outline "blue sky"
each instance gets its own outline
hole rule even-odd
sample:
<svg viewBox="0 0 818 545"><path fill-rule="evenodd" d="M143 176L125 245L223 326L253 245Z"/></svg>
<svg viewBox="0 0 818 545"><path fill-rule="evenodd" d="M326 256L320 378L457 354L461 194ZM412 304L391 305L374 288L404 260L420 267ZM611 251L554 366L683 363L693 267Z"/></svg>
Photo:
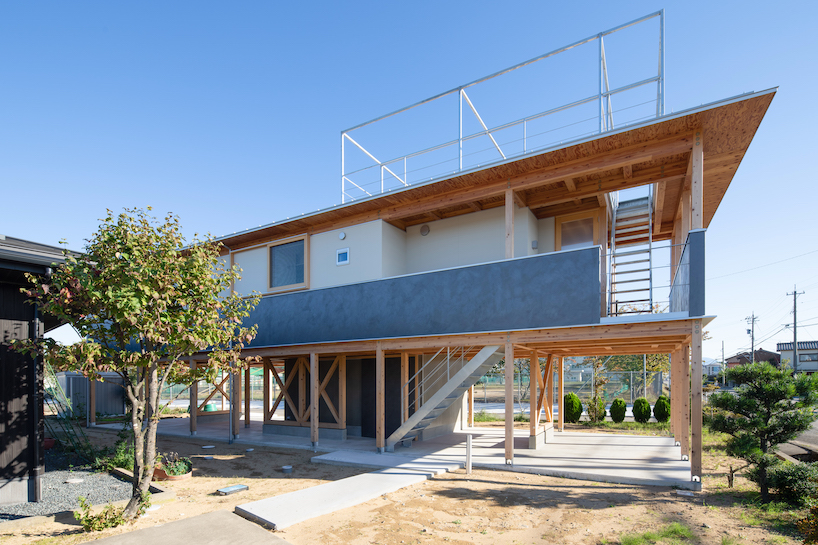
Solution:
<svg viewBox="0 0 818 545"><path fill-rule="evenodd" d="M744 317L757 312L757 344L773 350L776 342L792 340L790 330L779 331L791 318L793 284L806 293L799 298L800 340L818 340L818 310L818 252L813 159L815 142L816 5L805 2L425 2L403 3L369 2L100 2L7 2L0 4L0 182L4 205L0 220L1 234L52 244L62 239L79 250L107 209L153 206L158 216L170 211L179 215L187 233L227 234L340 203L340 131L658 9L666 8L666 111L680 110L747 92L781 87L707 234L708 311L720 317L708 327L713 339L705 344L705 356L719 357L723 339L727 355L750 346ZM581 68L567 65L557 80L543 84L543 97L551 97L585 78ZM623 71L631 62L619 60Z"/></svg>

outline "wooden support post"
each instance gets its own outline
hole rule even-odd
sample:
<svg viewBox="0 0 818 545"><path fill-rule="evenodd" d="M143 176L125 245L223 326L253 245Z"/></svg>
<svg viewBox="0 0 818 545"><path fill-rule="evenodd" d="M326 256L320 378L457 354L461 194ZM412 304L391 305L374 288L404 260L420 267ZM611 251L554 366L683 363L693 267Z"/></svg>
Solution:
<svg viewBox="0 0 818 545"><path fill-rule="evenodd" d="M558 400L559 422L559 430L564 432L564 368L563 366L564 358L559 356L558 374Z"/></svg>
<svg viewBox="0 0 818 545"><path fill-rule="evenodd" d="M514 451L514 447L513 443L514 439L513 431L514 419L513 408L514 358L514 351L512 342L508 339L505 344L505 353L504 355L505 361L504 375L505 381L505 460L506 464L513 464ZM507 201L507 207L509 204L509 191L506 195ZM512 199L511 204L514 204Z"/></svg>
<svg viewBox="0 0 818 545"><path fill-rule="evenodd" d="M263 358L263 405L264 403L263 412L263 423L273 420L273 415L270 411L271 393L271 368L272 363L270 358Z"/></svg>
<svg viewBox="0 0 818 545"><path fill-rule="evenodd" d="M408 384L409 380L409 353L404 351L401 354L401 398L402 416L401 423L404 423L409 417L409 409L408 396L409 388Z"/></svg>
<svg viewBox="0 0 818 545"><path fill-rule="evenodd" d="M600 207L598 216L600 237L599 244L601 245L603 252L600 272L602 276L601 289L601 301L600 316L607 317L607 303L608 295L607 290L608 286L607 269L607 255L609 251L608 228L608 217L607 206Z"/></svg>
<svg viewBox="0 0 818 545"><path fill-rule="evenodd" d="M251 369L249 363L245 369L245 378L244 407L244 422L245 428L250 428L250 420L251 398L252 393L251 384Z"/></svg>
<svg viewBox="0 0 818 545"><path fill-rule="evenodd" d="M339 365L339 407L340 423L341 429L346 429L347 425L347 410L346 387L346 356L341 354Z"/></svg>
<svg viewBox="0 0 818 545"><path fill-rule="evenodd" d="M694 144L692 150L691 196L691 229L699 229L703 228L703 218L704 214L703 205L703 130L700 129L696 131Z"/></svg>
<svg viewBox="0 0 818 545"><path fill-rule="evenodd" d="M682 368L680 387L680 393L681 401L680 405L681 411L680 427L681 437L681 454L689 459L690 451L690 394L691 390L690 385L691 375L690 377L689 355L690 345L683 345L681 358Z"/></svg>
<svg viewBox="0 0 818 545"><path fill-rule="evenodd" d="M681 229L680 244L678 258L680 259L683 252L683 246L687 240L688 234L691 228L691 211L692 203L690 190L686 190L682 192L681 201Z"/></svg>
<svg viewBox="0 0 818 545"><path fill-rule="evenodd" d="M538 433L540 410L539 397L539 382L540 370L538 353L535 349L530 358L529 372L530 382L529 394L530 398L530 437L536 437Z"/></svg>
<svg viewBox="0 0 818 545"><path fill-rule="evenodd" d="M474 427L474 386L472 385L468 390L468 405L467 412L468 410L467 419L467 425L469 428Z"/></svg>
<svg viewBox="0 0 818 545"><path fill-rule="evenodd" d="M380 342L376 342L376 413L375 417L376 423L376 446L379 452L383 452L385 448L385 359L383 350Z"/></svg>
<svg viewBox="0 0 818 545"><path fill-rule="evenodd" d="M300 357L296 364L298 371L298 378L299 382L298 387L298 392L299 396L298 403L298 414L299 412L298 420L302 422L306 409L306 370Z"/></svg>
<svg viewBox="0 0 818 545"><path fill-rule="evenodd" d="M414 393L414 411L416 411L421 407L422 403L422 398L419 383L420 385L420 379L419 372L421 367L420 360L420 356L416 355L414 359L414 387L413 385Z"/></svg>
<svg viewBox="0 0 818 545"><path fill-rule="evenodd" d="M232 408L232 429L235 438L239 438L239 427L241 408L241 368L237 367L233 373L232 390L230 393Z"/></svg>
<svg viewBox="0 0 818 545"><path fill-rule="evenodd" d="M693 325L691 352L692 397L691 412L691 476L698 476L700 481L702 476L702 405L703 401L702 392L702 343L703 337L701 320L694 320Z"/></svg>
<svg viewBox="0 0 818 545"><path fill-rule="evenodd" d="M669 426L671 435L674 437L674 441L676 441L676 418L678 411L676 396L676 389L677 385L676 374L676 370L678 358L678 352L674 351L669 356L670 366L669 364L670 380L670 417Z"/></svg>
<svg viewBox="0 0 818 545"><path fill-rule="evenodd" d="M92 379L88 378L88 399L87 401L88 405L88 418L86 423L86 427L96 426L96 381Z"/></svg>
<svg viewBox="0 0 818 545"><path fill-rule="evenodd" d="M514 257L514 226L515 212L514 193L512 189L508 188L505 192L505 258L510 259Z"/></svg>
<svg viewBox="0 0 818 545"><path fill-rule="evenodd" d="M313 446L317 445L319 440L319 407L320 395L319 388L320 384L319 375L319 357L317 353L311 351L310 356L310 382L311 386L310 407L310 416L311 438Z"/></svg>
<svg viewBox="0 0 818 545"><path fill-rule="evenodd" d="M189 423L191 436L195 436L197 432L198 399L198 381L193 381L189 389ZM197 365L195 361L191 359L190 366L192 370L196 369Z"/></svg>
<svg viewBox="0 0 818 545"><path fill-rule="evenodd" d="M546 413L548 416L548 420L553 426L553 373L554 369L553 362L553 358L549 358L546 368L546 376L544 377L545 397Z"/></svg>

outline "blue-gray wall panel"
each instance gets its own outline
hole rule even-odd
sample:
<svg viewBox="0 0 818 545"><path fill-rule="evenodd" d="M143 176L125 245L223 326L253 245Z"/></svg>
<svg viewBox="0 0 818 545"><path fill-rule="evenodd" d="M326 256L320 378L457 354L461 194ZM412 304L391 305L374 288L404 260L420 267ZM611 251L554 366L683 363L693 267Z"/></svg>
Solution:
<svg viewBox="0 0 818 545"><path fill-rule="evenodd" d="M530 328L600 323L599 249L595 247L585 249L387 279L263 298L248 321L259 325L259 333L250 346L273 346L334 341L487 331L499 331Z"/></svg>

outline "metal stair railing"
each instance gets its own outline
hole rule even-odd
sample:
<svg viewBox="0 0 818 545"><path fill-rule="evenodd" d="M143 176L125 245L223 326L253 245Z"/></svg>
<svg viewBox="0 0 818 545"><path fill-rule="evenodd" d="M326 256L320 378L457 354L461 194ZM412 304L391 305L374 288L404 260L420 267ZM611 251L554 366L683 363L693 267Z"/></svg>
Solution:
<svg viewBox="0 0 818 545"><path fill-rule="evenodd" d="M420 380L428 380L426 387L433 386L445 376L447 381L440 385L429 398L419 405L420 395L415 396L415 411L386 439L386 445L389 449L409 435L413 438L425 429L461 395L464 389L478 381L502 356L502 346L484 346L467 362L466 358L475 347L461 347L455 360L452 356L458 353L457 349L452 353L449 348L444 359L434 362L437 357L442 354L442 349L402 387L405 391L425 368L431 375ZM411 393L415 390L410 390L406 396L402 396L402 409L406 409ZM423 393L420 382L416 391ZM448 372L443 373L444 365ZM459 368L454 369L459 361Z"/></svg>
<svg viewBox="0 0 818 545"><path fill-rule="evenodd" d="M402 395L401 414L406 414L408 410L417 411L420 406L418 402L423 391L436 385L445 376L444 384L449 381L452 375L462 368L465 361L465 357L475 346L468 347L442 348L413 375L409 379L407 383L402 385L401 391L406 393ZM457 354L459 349L460 356L452 363L452 355ZM445 348L446 354L436 362L436 360L442 353ZM457 370L453 369L455 363L459 363ZM412 394L416 395L411 403ZM416 381L415 387L409 387ZM441 370L445 369L445 375Z"/></svg>

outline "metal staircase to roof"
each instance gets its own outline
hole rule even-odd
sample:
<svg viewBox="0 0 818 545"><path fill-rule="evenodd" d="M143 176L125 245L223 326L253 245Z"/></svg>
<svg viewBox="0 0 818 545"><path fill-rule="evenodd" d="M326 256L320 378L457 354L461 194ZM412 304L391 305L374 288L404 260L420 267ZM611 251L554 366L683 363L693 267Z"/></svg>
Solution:
<svg viewBox="0 0 818 545"><path fill-rule="evenodd" d="M402 414L412 412L411 416L386 439L386 448L391 449L399 442L408 442L417 437L428 427L498 362L503 358L503 346L485 346L467 362L466 357L473 349L460 348L459 357L457 350L442 349L423 366L402 388ZM427 399L423 399L425 391L434 392ZM417 400L422 400L422 404L417 407Z"/></svg>
<svg viewBox="0 0 818 545"><path fill-rule="evenodd" d="M611 235L611 251L609 267L610 293L608 315L615 316L652 312L653 304L652 245L653 234L652 189L647 196L619 202L613 212Z"/></svg>

